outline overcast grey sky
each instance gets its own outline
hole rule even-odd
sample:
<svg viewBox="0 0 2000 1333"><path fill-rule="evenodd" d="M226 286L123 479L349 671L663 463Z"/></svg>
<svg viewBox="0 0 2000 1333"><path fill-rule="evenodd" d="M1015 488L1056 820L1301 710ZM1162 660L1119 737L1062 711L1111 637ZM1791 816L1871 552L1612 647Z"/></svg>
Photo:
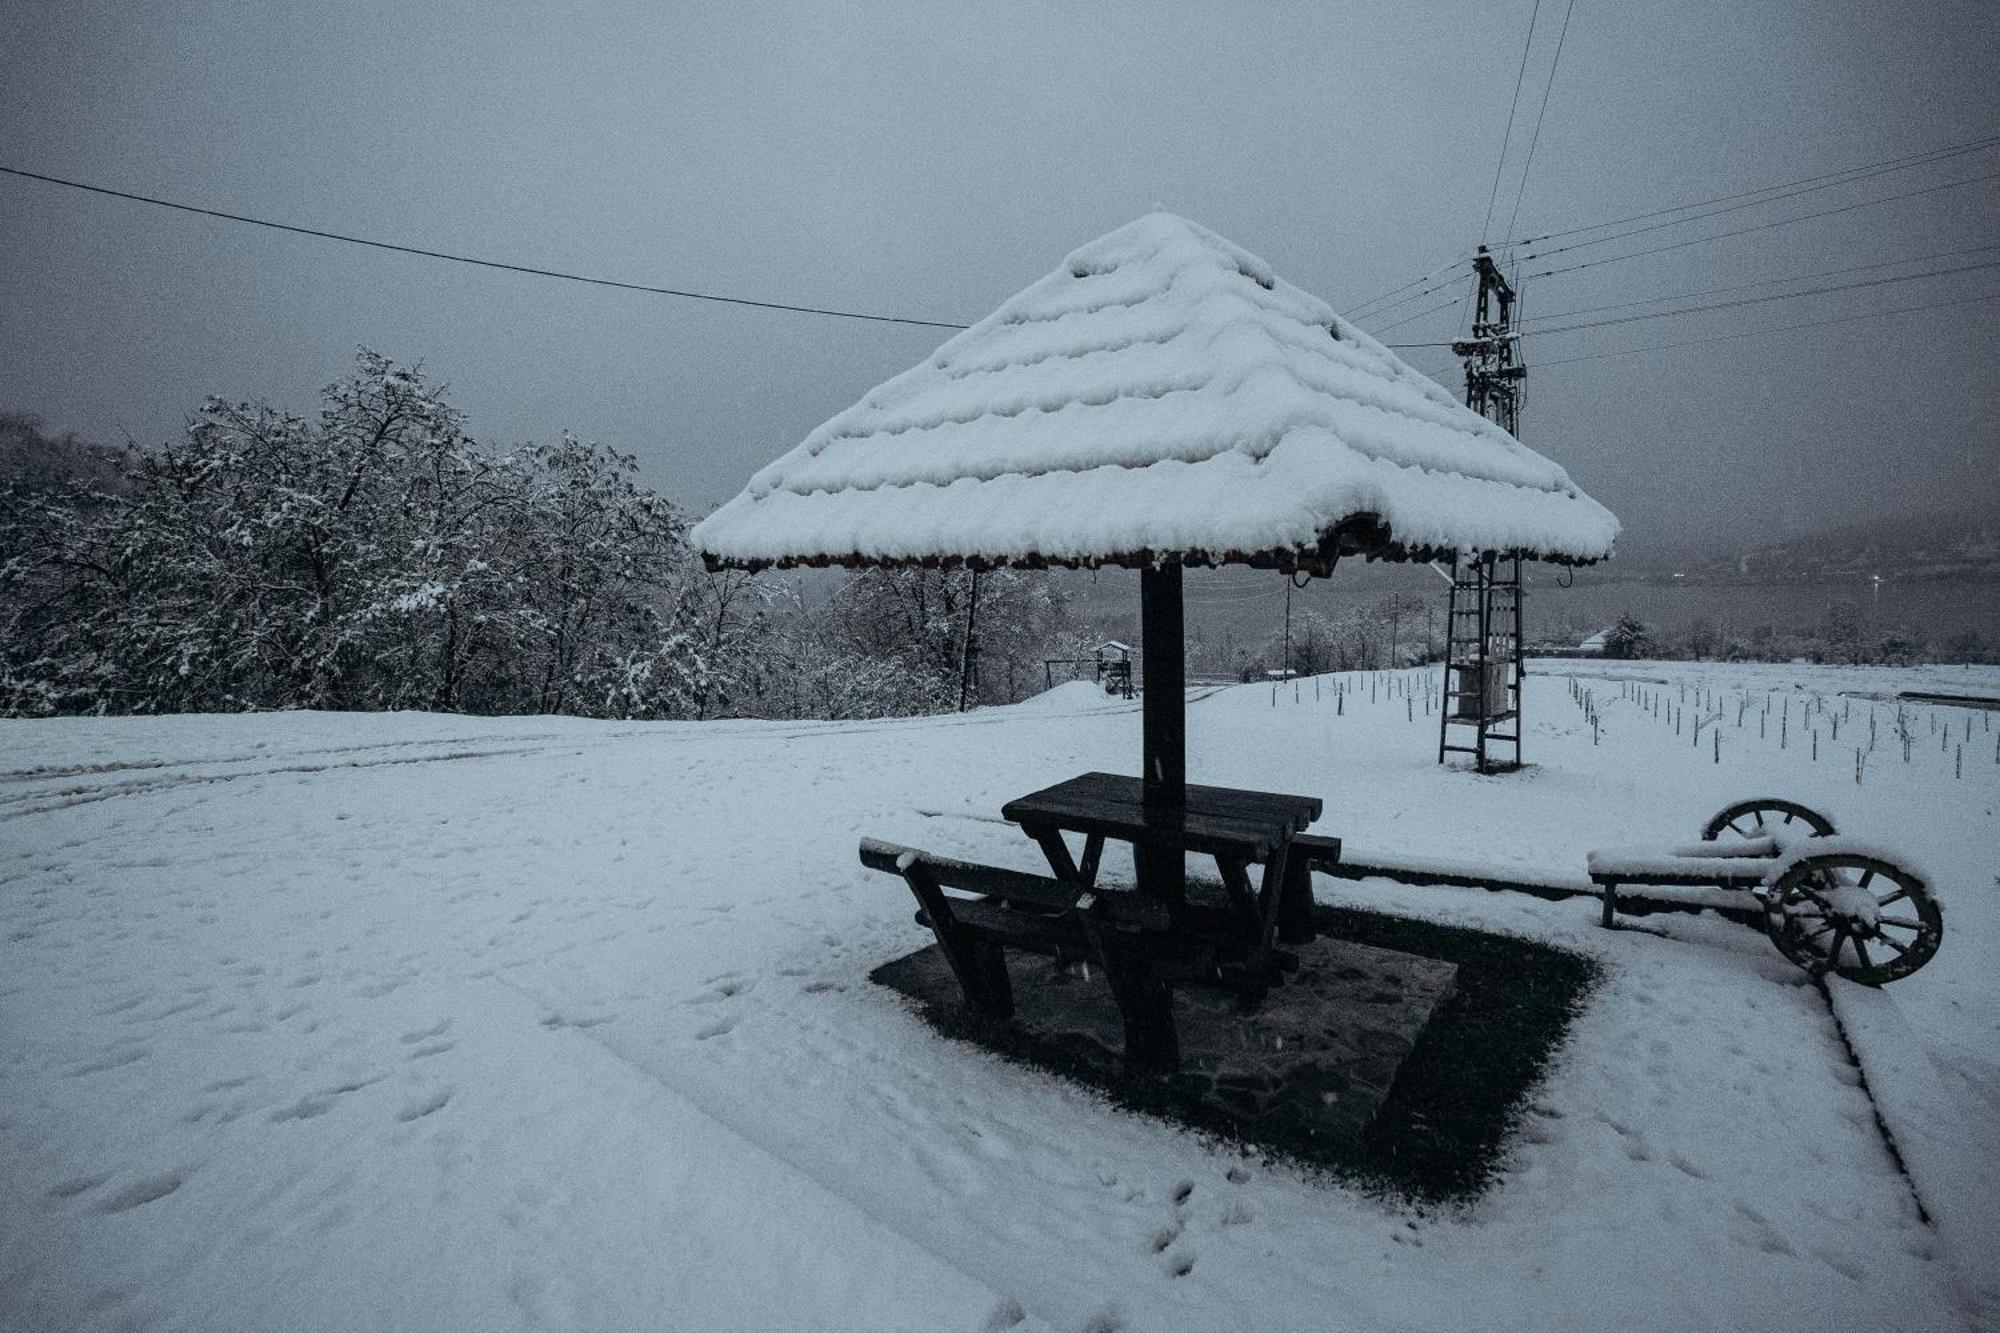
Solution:
<svg viewBox="0 0 2000 1333"><path fill-rule="evenodd" d="M1452 4L649 4L367 3L289 5L0 0L0 164L276 219L506 260L748 297L969 322L1055 266L1067 251L1159 205L1220 231L1340 308L1420 274L1479 241L1534 0ZM325 243L0 177L0 400L93 438L158 443L211 391L307 411L361 344L432 369L489 443L548 438L563 427L641 455L651 485L702 510L821 421L930 351L944 332L720 306L567 284ZM1635 552L1705 533L1783 532L1891 511L1913 514L1992 506L2000 419L2000 300L1639 355L1538 365L1608 351L2000 292L2000 269L1529 340L1523 436L1622 516ZM1575 0L1513 235L1530 235L1955 144L2000 130L2000 5L1805 0L1783 3ZM1528 315L1872 264L1996 242L2000 181L1988 181L1525 284ZM2000 170L1996 149L1585 252L1584 259ZM1493 233L1502 237L1568 0L1542 0ZM1389 342L1449 339L1452 311L1386 330L1445 294L1358 322ZM1458 389L1449 355L1418 350L1411 362ZM1999 249L1933 265L2000 261Z"/></svg>

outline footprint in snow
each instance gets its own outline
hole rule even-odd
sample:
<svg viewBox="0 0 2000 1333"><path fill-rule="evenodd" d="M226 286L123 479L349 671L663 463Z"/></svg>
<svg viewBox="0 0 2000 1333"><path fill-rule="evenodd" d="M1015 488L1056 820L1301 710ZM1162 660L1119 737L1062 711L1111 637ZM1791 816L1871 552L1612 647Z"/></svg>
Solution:
<svg viewBox="0 0 2000 1333"><path fill-rule="evenodd" d="M111 1178L109 1173L92 1176L75 1177L58 1183L48 1191L49 1197L57 1199L66 1199L75 1197L98 1187Z"/></svg>
<svg viewBox="0 0 2000 1333"><path fill-rule="evenodd" d="M73 1067L67 1071L67 1076L72 1078L110 1071L139 1061L148 1057L150 1049L144 1046L133 1046L107 1053L95 1059Z"/></svg>
<svg viewBox="0 0 2000 1333"><path fill-rule="evenodd" d="M1024 1308L1017 1302L1011 1299L1004 1299L994 1309L981 1326L981 1333L1002 1333L1006 1330L1015 1328L1026 1322L1027 1314Z"/></svg>
<svg viewBox="0 0 2000 1333"><path fill-rule="evenodd" d="M183 1172L176 1170L134 1181L102 1199L95 1207L98 1212L109 1214L126 1212L165 1197L177 1191L185 1181Z"/></svg>
<svg viewBox="0 0 2000 1333"><path fill-rule="evenodd" d="M408 1123L426 1117L444 1108L452 1098L454 1090L446 1085L427 1096L410 1100L396 1115L397 1122Z"/></svg>
<svg viewBox="0 0 2000 1333"><path fill-rule="evenodd" d="M1678 1153L1670 1152L1667 1157L1668 1164L1680 1171L1693 1179L1704 1180L1708 1179L1708 1173Z"/></svg>

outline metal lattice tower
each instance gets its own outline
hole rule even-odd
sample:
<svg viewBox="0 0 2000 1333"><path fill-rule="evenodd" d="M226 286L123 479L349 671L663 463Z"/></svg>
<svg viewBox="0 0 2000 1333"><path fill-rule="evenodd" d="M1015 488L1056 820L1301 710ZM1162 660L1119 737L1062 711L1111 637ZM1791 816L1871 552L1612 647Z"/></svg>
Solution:
<svg viewBox="0 0 2000 1333"><path fill-rule="evenodd" d="M1461 553L1454 559L1447 622L1446 663L1438 761L1455 752L1473 755L1479 773L1520 767L1521 707L1524 674L1520 558ZM1455 341L1451 350L1465 360L1466 405L1515 435L1526 370L1517 360L1519 334L1515 330L1516 294L1483 244L1473 260L1478 284L1471 338Z"/></svg>

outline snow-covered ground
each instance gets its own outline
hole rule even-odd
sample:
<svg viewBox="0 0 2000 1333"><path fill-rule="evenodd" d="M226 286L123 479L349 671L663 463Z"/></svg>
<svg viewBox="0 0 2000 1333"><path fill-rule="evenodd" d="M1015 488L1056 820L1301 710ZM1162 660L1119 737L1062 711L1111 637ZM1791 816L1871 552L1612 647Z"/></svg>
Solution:
<svg viewBox="0 0 2000 1333"><path fill-rule="evenodd" d="M1504 1179L1479 1204L1429 1215L1243 1158L1092 1095L936 1037L891 994L865 981L873 965L923 944L905 889L862 869L854 846L863 833L1037 869L1038 853L996 811L1006 798L1091 767L1134 771L1138 706L1067 686L1055 698L966 716L875 723L640 725L411 715L318 714L0 723L0 1327L8 1329L1841 1329L1977 1328L2000 1313L2000 718L1954 709L1914 710L1924 730L1904 764L1879 704L1877 752L1856 785L1850 744L1867 701L1836 702L1910 678L1826 668L1548 663L1597 691L1595 745L1568 680L1532 680L1527 757L1535 767L1498 778L1439 770L1433 718L1384 684L1353 678L1192 692L1189 765L1196 780L1321 795L1325 829L1381 853L1473 860L1576 877L1591 846L1688 839L1728 799L1771 792L1832 813L1844 831L1903 848L1930 872L1946 914L1945 948L1924 972L1877 993L1836 983L1833 1009L1758 933L1709 918L1648 918L1606 933L1587 903L1320 880L1322 897L1546 938L1603 958L1608 976L1521 1124ZM1725 720L1720 764L1604 676L1767 691L1790 701L1787 745ZM1850 711L1815 763L1801 734L1800 702L1813 691ZM1876 1116L1890 1126L1911 1176L1898 1170ZM2000 672L1958 674L2000 693Z"/></svg>

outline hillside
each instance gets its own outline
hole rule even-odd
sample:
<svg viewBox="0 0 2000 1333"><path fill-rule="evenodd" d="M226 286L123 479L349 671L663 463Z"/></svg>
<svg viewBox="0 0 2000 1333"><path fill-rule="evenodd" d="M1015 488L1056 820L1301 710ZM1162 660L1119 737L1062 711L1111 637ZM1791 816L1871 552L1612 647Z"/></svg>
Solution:
<svg viewBox="0 0 2000 1333"><path fill-rule="evenodd" d="M114 493L126 488L125 471L130 462L131 452L89 442L69 433L58 436L45 435L42 420L29 413L0 412L0 487L15 485L30 491L46 491L72 481Z"/></svg>

